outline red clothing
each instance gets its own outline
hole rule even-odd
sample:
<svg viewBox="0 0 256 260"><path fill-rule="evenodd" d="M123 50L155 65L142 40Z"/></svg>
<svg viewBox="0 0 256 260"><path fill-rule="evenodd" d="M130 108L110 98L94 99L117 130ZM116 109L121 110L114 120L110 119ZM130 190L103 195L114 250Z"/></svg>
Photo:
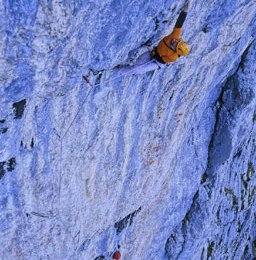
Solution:
<svg viewBox="0 0 256 260"><path fill-rule="evenodd" d="M117 251L113 254L112 259L119 260L121 259L121 253L118 251Z"/></svg>

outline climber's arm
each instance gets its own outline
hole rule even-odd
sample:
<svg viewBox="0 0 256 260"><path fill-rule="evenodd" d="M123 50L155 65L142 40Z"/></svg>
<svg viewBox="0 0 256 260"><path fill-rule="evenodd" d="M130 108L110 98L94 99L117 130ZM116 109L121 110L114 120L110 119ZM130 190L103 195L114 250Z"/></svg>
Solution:
<svg viewBox="0 0 256 260"><path fill-rule="evenodd" d="M175 25L175 28L182 28L183 25L185 21L187 14L188 13L183 10L180 14Z"/></svg>
<svg viewBox="0 0 256 260"><path fill-rule="evenodd" d="M188 0L185 4L182 11L179 16L175 25L175 28L182 28L183 25L187 16L188 11L190 4L191 0Z"/></svg>
<svg viewBox="0 0 256 260"><path fill-rule="evenodd" d="M186 19L188 10L190 5L191 0L188 0L185 4L182 11L179 16L175 25L175 27L172 33L170 38L174 38L179 39L182 31L182 27Z"/></svg>

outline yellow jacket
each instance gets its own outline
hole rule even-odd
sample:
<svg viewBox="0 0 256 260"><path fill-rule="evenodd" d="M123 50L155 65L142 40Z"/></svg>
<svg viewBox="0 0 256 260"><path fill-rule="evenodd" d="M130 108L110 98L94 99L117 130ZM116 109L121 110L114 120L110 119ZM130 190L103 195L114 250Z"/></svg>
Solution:
<svg viewBox="0 0 256 260"><path fill-rule="evenodd" d="M180 39L181 31L182 33L182 28L177 28L175 27L172 33L169 35L163 38L159 43L157 47L157 52L158 54L162 59L165 63L173 62L177 60L179 56L178 54L169 47L172 39Z"/></svg>

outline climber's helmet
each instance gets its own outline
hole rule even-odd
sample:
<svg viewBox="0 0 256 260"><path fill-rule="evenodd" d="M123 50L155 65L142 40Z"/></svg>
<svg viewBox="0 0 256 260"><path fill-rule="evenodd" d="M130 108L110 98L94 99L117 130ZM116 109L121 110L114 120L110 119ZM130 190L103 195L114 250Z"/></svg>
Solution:
<svg viewBox="0 0 256 260"><path fill-rule="evenodd" d="M177 55L184 56L188 55L189 51L190 53L190 48L189 46L184 40L180 39L176 46L176 52L179 54Z"/></svg>

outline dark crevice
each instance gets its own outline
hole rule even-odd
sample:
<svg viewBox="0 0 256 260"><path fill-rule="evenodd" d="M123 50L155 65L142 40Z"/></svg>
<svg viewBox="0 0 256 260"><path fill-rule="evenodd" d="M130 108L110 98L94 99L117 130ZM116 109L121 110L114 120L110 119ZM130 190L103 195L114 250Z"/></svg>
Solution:
<svg viewBox="0 0 256 260"><path fill-rule="evenodd" d="M32 215L43 218L49 218L49 216L48 215L36 212L31 212Z"/></svg>
<svg viewBox="0 0 256 260"><path fill-rule="evenodd" d="M192 202L190 209L188 211L182 221L182 227L181 229L184 239L182 246L182 248L178 256L182 253L183 249L184 250L187 233L187 225L189 222L191 218L195 208L196 208L197 201L199 197L199 191L198 189L194 196Z"/></svg>
<svg viewBox="0 0 256 260"><path fill-rule="evenodd" d="M149 38L147 41L142 44L141 45L140 47L148 46L152 46L152 44L153 38Z"/></svg>
<svg viewBox="0 0 256 260"><path fill-rule="evenodd" d="M249 247L250 246L246 245L244 250L242 259L250 259Z"/></svg>
<svg viewBox="0 0 256 260"><path fill-rule="evenodd" d="M5 175L5 171L4 167L6 163L7 162L0 162L0 179Z"/></svg>
<svg viewBox="0 0 256 260"><path fill-rule="evenodd" d="M256 238L254 238L254 240L252 242L252 253L255 259L256 259Z"/></svg>
<svg viewBox="0 0 256 260"><path fill-rule="evenodd" d="M211 150L215 149L214 148L215 137L216 137L218 129L220 118L220 114L224 103L223 102L223 96L226 89L227 83L231 80L229 79L231 78L227 79L227 82L222 89L222 90L218 99L217 99L215 107L216 107L215 119L215 123L213 131L210 142L208 148L208 154L207 165L207 169L211 169L211 157L210 159Z"/></svg>
<svg viewBox="0 0 256 260"><path fill-rule="evenodd" d="M229 77L228 78L225 83L224 83L219 96L215 103L216 112L215 113L215 122L210 142L208 148L207 169L207 177L208 181L207 186L211 181L211 185L215 182L215 178L213 175L213 168L214 164L212 161L212 156L217 148L216 146L218 138L218 134L221 129L220 130L221 125L220 123L222 119L221 117L221 113L225 104L223 97L226 91L231 88L233 89L233 96L231 97L235 100L239 94L237 90L232 88L236 85L236 78L235 78L239 70L245 71L244 70L244 66L247 55L252 43L250 43L246 48L241 56L241 59L234 73ZM226 107L226 112L230 114L232 118L233 109L235 108L230 108ZM205 179L206 175L205 174L202 178L202 184L206 183ZM239 152L235 155L239 157L241 154L241 152Z"/></svg>
<svg viewBox="0 0 256 260"><path fill-rule="evenodd" d="M244 66L246 58L248 54L249 50L253 43L253 40L246 48L241 56L241 59L237 69L234 74L236 74L240 68L241 69L243 73L244 71Z"/></svg>
<svg viewBox="0 0 256 260"><path fill-rule="evenodd" d="M242 153L242 149L238 150L234 156L234 158L239 158L240 157Z"/></svg>
<svg viewBox="0 0 256 260"><path fill-rule="evenodd" d="M215 243L213 240L209 245L207 249L207 259L211 258L212 256L213 251L214 249Z"/></svg>
<svg viewBox="0 0 256 260"><path fill-rule="evenodd" d="M194 196L192 202L190 209L189 209L184 218L182 221L182 225L186 225L187 222L189 222L193 213L193 211L197 202L197 200L199 196L199 191L198 189Z"/></svg>
<svg viewBox="0 0 256 260"><path fill-rule="evenodd" d="M7 164L7 169L10 173L11 172L15 169L16 163L16 158L14 157L10 159Z"/></svg>
<svg viewBox="0 0 256 260"><path fill-rule="evenodd" d="M1 128L0 130L0 134L3 134L7 132L8 130L8 128Z"/></svg>
<svg viewBox="0 0 256 260"><path fill-rule="evenodd" d="M256 112L254 112L253 117L252 121L253 120L254 123L256 120Z"/></svg>
<svg viewBox="0 0 256 260"><path fill-rule="evenodd" d="M160 21L159 21L158 17L154 17L156 18L153 18L155 25L155 29L153 30L157 31L159 28Z"/></svg>
<svg viewBox="0 0 256 260"><path fill-rule="evenodd" d="M24 99L18 102L14 103L13 102L13 107L15 116L14 119L18 119L22 118L26 105L26 99Z"/></svg>
<svg viewBox="0 0 256 260"><path fill-rule="evenodd" d="M203 247L200 259L203 260L204 258L205 247L204 249Z"/></svg>
<svg viewBox="0 0 256 260"><path fill-rule="evenodd" d="M209 29L207 25L203 27L202 30L204 33L210 32L209 31Z"/></svg>
<svg viewBox="0 0 256 260"><path fill-rule="evenodd" d="M104 260L105 258L105 256L101 255L93 259L96 260Z"/></svg>
<svg viewBox="0 0 256 260"><path fill-rule="evenodd" d="M177 226L177 227L174 233L170 235L166 242L165 247L166 254L170 256L171 255L167 252L170 251L172 251L173 248L177 248L181 247L179 251L176 250L175 259L178 259L185 247L187 234L187 226L191 219L193 214L196 210L199 204L197 201L199 197L199 189L195 194L191 205L188 211L181 222L181 225ZM181 232L181 234L179 234L183 237L182 241L181 241L177 239L175 234Z"/></svg>
<svg viewBox="0 0 256 260"><path fill-rule="evenodd" d="M90 239L86 239L80 246L78 250L80 252L85 251L88 247L91 241Z"/></svg>
<svg viewBox="0 0 256 260"><path fill-rule="evenodd" d="M207 180L208 176L207 172L205 172L202 177L201 180L201 184L204 184Z"/></svg>
<svg viewBox="0 0 256 260"><path fill-rule="evenodd" d="M34 148L34 138L32 138L30 146L32 147L30 148Z"/></svg>
<svg viewBox="0 0 256 260"><path fill-rule="evenodd" d="M130 226L133 222L134 217L141 211L141 206L140 208L136 210L121 220L115 223L114 228L115 226L117 234L120 234L126 227Z"/></svg>
<svg viewBox="0 0 256 260"><path fill-rule="evenodd" d="M13 157L11 158L7 161L4 161L0 162L0 179L3 178L6 173L6 171L11 172L15 169L16 163L16 159L17 158Z"/></svg>

